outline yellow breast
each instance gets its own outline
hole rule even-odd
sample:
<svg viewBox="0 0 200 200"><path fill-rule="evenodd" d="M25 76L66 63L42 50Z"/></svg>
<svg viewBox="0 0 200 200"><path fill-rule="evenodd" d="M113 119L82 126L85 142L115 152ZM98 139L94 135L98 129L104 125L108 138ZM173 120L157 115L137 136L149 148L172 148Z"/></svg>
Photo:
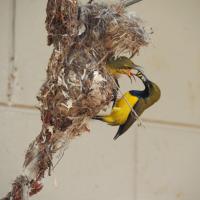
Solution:
<svg viewBox="0 0 200 200"><path fill-rule="evenodd" d="M109 124L116 125L121 125L125 123L131 111L131 108L135 105L138 100L138 97L134 96L133 96L128 92L124 94L122 98L118 100L112 110L111 114L106 116L105 116L104 120L108 122Z"/></svg>

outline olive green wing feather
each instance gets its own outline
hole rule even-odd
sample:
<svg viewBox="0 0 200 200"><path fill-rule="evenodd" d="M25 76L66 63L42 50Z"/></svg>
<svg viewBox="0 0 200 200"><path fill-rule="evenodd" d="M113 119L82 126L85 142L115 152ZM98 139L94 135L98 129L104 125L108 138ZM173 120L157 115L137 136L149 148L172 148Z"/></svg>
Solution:
<svg viewBox="0 0 200 200"><path fill-rule="evenodd" d="M123 125L120 125L118 130L114 138L113 139L115 140L120 136L126 132L130 127L137 119L137 116L132 112L131 112L128 117L126 121ZM145 101L143 99L139 99L138 101L133 108L139 117L144 111L146 106L146 105Z"/></svg>

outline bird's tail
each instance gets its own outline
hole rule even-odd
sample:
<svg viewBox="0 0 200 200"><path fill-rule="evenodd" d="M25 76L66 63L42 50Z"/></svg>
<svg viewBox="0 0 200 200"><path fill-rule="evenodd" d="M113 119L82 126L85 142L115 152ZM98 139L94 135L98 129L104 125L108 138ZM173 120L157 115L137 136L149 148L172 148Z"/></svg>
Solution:
<svg viewBox="0 0 200 200"><path fill-rule="evenodd" d="M114 136L113 140L117 140L119 136L122 136L120 135L122 134L118 133Z"/></svg>

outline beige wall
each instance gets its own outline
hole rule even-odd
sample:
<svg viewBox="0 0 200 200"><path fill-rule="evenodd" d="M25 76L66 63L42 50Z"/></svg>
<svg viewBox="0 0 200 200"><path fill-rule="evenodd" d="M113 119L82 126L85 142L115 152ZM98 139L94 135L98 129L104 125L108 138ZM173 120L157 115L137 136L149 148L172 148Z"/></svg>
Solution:
<svg viewBox="0 0 200 200"><path fill-rule="evenodd" d="M129 200L200 200L200 192L199 188L200 182L200 109L199 105L200 99L200 58L200 28L199 24L200 14L200 0L144 0L133 7L129 10L134 10L145 19L146 24L153 27L154 32L151 45L141 51L140 55L136 58L136 62L143 65L149 77L160 85L162 92L162 99L158 104L147 111L142 117L146 128L134 126L122 137L116 143L112 139L116 129L97 122L91 122L91 134L86 134L74 141L66 152L62 161L56 169L54 175L44 181L45 185L44 190L32 199L55 199L98 200L102 199ZM41 125L39 111L30 108L36 103L35 97L42 83L45 79L45 71L51 50L46 44L46 34L44 26L46 1L36 0L24 0L16 1L16 6L13 5L13 0L0 0L0 90L0 125L1 129L0 138L0 197L7 192L15 176L21 172L25 150L32 139L39 133ZM121 83L125 91L132 88L129 81L122 79ZM8 107L8 94L12 90L12 101L15 107ZM15 6L15 28L12 24L13 10ZM14 72L14 80L7 78ZM55 176L58 184L55 188ZM12 55L16 56L13 62Z"/></svg>

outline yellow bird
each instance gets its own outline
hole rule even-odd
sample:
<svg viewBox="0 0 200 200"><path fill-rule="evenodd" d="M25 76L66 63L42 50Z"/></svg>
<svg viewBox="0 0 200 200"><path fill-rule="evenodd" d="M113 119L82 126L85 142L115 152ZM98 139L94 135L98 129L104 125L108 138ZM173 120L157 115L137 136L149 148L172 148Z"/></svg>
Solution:
<svg viewBox="0 0 200 200"><path fill-rule="evenodd" d="M158 86L154 83L147 79L147 78L140 70L136 75L137 77L141 79L145 87L144 91L132 90L130 91L125 93L115 104L113 108L111 113L109 115L101 116L96 116L94 119L100 120L114 126L119 126L119 128L114 138L115 140L125 132L126 132L133 123L137 120L137 116L132 112L132 108L136 112L139 117L145 110L151 106L160 99L161 92Z"/></svg>

